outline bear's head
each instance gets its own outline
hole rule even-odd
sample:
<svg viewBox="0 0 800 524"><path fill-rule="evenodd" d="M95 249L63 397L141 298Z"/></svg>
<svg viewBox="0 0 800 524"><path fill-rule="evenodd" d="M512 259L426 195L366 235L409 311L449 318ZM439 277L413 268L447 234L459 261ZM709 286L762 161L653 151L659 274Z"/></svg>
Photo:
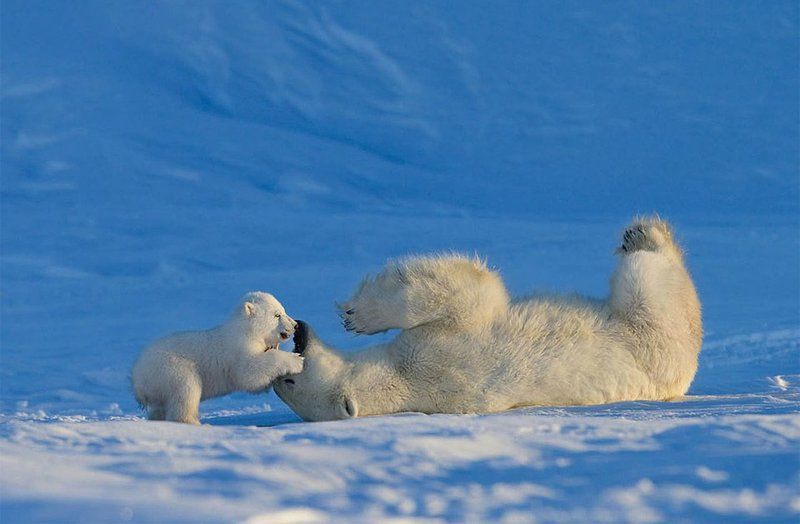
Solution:
<svg viewBox="0 0 800 524"><path fill-rule="evenodd" d="M297 323L287 314L281 303L270 294L262 292L250 292L241 299L240 305L234 313L234 317L239 320L247 339L265 343L265 350L277 349L280 343L287 340L294 333Z"/></svg>
<svg viewBox="0 0 800 524"><path fill-rule="evenodd" d="M315 334L308 324L300 320L294 335L295 352L302 354L305 358L303 370L300 374L293 375L277 380L273 385L274 390L283 401L305 421L320 421L352 418L358 416L358 405L354 397L346 392L347 377L353 366L338 353L325 345Z"/></svg>

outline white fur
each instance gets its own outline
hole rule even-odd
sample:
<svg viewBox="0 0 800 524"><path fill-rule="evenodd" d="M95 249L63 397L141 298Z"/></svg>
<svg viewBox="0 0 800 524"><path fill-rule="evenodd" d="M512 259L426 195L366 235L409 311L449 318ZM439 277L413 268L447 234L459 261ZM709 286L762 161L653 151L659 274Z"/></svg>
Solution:
<svg viewBox="0 0 800 524"><path fill-rule="evenodd" d="M140 404L146 407L151 420L165 420L199 424L198 406L201 400L224 395L237 390L260 392L267 388L277 377L302 371L303 357L295 353L278 350L278 344L294 333L296 322L287 315L283 307L272 295L261 292L251 292L244 297L227 323L206 331L191 331L176 333L156 341L143 351L133 368L132 376L135 395Z"/></svg>
<svg viewBox="0 0 800 524"><path fill-rule="evenodd" d="M305 420L324 420L407 411L431 413L466 413L495 412L522 406L545 405L586 405L628 400L667 400L685 394L694 376L702 337L700 303L669 226L658 218L637 219L625 233L608 300L597 301L574 296L541 296L511 301L498 274L486 268L482 262L460 256L417 257L389 264L378 277L365 279L351 300L341 305L347 329L368 334L394 328L402 329L393 341L350 354L339 354L312 335L303 353L306 359L303 373L275 383L275 391Z"/></svg>

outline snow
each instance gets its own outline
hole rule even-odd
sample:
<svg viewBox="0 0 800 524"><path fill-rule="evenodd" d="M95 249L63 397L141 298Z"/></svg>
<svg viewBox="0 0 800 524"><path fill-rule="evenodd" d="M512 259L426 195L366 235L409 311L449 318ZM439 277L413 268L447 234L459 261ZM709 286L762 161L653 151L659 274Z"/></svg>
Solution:
<svg viewBox="0 0 800 524"><path fill-rule="evenodd" d="M798 179L798 6L794 3L547 4L509 3L490 9L485 3L135 3L5 1L0 8L0 242L0 522L179 522L568 521L614 522L737 521L797 522L800 509L800 183ZM604 296L620 230L632 214L658 211L676 225L703 303L706 334L699 371L687 397L670 403L636 402L591 407L527 408L500 414L465 416L412 414L304 424L273 394L237 394L203 403L201 428L144 421L129 389L129 369L140 348L162 333L219 324L242 293L256 288L274 293L295 318L303 318L336 347L357 348L388 336L352 337L340 327L332 305L390 256L454 249L487 257L517 296L539 289Z"/></svg>

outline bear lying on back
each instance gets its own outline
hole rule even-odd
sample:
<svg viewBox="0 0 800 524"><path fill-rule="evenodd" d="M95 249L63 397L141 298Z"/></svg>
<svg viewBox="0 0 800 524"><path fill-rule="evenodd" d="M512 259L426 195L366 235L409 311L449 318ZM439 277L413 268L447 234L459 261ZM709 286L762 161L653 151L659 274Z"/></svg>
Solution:
<svg viewBox="0 0 800 524"><path fill-rule="evenodd" d="M210 330L179 332L157 340L144 350L133 367L132 378L136 399L147 411L149 419L199 424L199 401L237 391L260 392L267 388L278 376L301 373L303 366L303 357L295 353L279 351L279 344L293 334L297 324L285 311L282 305L272 295L261 292L251 292L244 297L230 319L224 324Z"/></svg>
<svg viewBox="0 0 800 524"><path fill-rule="evenodd" d="M306 357L302 373L274 382L275 392L304 420L327 420L410 411L429 413L488 413L526 406L585 405L632 400L669 400L685 394L695 374L702 341L701 306L682 251L669 224L657 217L636 219L623 233L617 253L620 257L607 301L570 296L543 295L511 300L500 276L481 261L457 255L418 256L390 263L375 277L366 277L352 298L340 306L346 330L368 334L399 328L396 338L356 352L341 353L323 343L303 322L296 331L294 350Z"/></svg>

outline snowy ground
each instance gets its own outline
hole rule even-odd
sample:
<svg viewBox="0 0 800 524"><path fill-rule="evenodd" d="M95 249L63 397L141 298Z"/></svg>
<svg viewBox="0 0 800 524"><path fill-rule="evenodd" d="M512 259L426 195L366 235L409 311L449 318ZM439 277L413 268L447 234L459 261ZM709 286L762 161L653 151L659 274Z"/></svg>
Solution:
<svg viewBox="0 0 800 524"><path fill-rule="evenodd" d="M130 519L137 521L188 520L312 521L340 517L348 521L409 517L459 520L673 521L679 518L735 521L761 517L771 521L793 521L800 510L798 447L800 443L800 331L795 317L797 246L790 228L684 227L683 232L706 309L708 335L691 397L676 403L632 403L598 407L531 409L489 416L428 416L414 414L318 424L301 423L271 392L268 396L237 395L204 404L204 428L142 421L128 390L127 371L137 348L162 322L176 328L202 324L186 304L194 298L184 285L170 285L151 276L36 277L25 284L31 296L45 296L56 303L33 302L4 309L4 330L17 344L4 346L1 458L4 521ZM614 226L484 224L485 229L455 220L446 238L460 246L468 237L499 263L513 289L521 293L529 289L528 281L560 287L564 278L588 292L603 291L615 232ZM373 255L355 254L351 267L330 266L331 285L313 276L321 269L314 261L280 272L289 255L270 262L279 278L298 282L282 291L288 305L339 345L354 347L366 342L342 333L327 297L342 296L339 280L351 284ZM208 282L224 296L242 280L276 278L269 267L252 275L205 269L184 273L181 280ZM200 290L201 301L218 316L226 314L229 300L217 305ZM95 304L99 311L61 315L81 304ZM319 312L303 305L306 295L321 305ZM520 232L531 246L525 253L518 247ZM54 348L29 361L37 346ZM433 240L438 234L424 234L423 244ZM42 317L47 319L45 332L38 332ZM185 318L171 318L177 307ZM183 296L166 301L162 294ZM763 260L779 260L770 267Z"/></svg>
<svg viewBox="0 0 800 524"><path fill-rule="evenodd" d="M0 168L0 522L325 521L743 521L796 522L800 513L800 207L798 175L798 7L793 3L548 4L512 3L488 13L484 4L417 4L406 13L399 4L169 3L1 3ZM375 271L387 257L436 250L478 252L499 269L515 295L539 289L604 296L619 232L634 213L657 210L675 222L704 305L706 336L698 374L687 398L673 403L629 403L595 407L528 409L488 416L405 415L313 424L302 423L273 395L236 395L204 403L202 427L144 422L130 393L127 374L138 350L151 339L169 331L211 326L224 318L238 297L251 288L274 292L294 317L309 321L322 337L339 347L356 348L370 341L345 334L333 310L366 271Z"/></svg>

